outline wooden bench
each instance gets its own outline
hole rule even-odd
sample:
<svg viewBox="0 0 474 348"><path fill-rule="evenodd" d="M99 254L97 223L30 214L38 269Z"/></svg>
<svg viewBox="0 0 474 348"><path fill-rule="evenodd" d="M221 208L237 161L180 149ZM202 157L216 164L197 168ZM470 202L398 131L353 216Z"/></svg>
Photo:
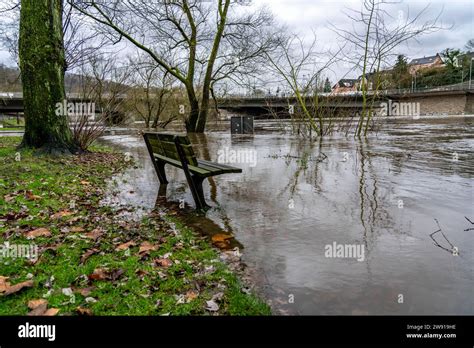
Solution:
<svg viewBox="0 0 474 348"><path fill-rule="evenodd" d="M241 169L196 158L190 141L188 136L170 133L152 132L143 132L143 136L149 153L159 179L161 185L168 184L164 168L167 163L183 170L192 193L197 209L204 209L209 207L206 203L204 198L202 184L205 178L228 173L242 173Z"/></svg>

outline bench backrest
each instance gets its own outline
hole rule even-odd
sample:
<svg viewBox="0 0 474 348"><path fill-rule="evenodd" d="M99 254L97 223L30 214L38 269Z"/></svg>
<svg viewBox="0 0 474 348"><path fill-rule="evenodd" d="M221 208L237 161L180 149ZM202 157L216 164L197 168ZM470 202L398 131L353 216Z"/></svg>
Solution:
<svg viewBox="0 0 474 348"><path fill-rule="evenodd" d="M174 160L181 161L180 157L178 153L175 141L176 137L178 139L178 143L182 150L185 155L188 164L193 166L197 166L197 161L190 141L187 135L179 135L171 133L143 132L143 135L146 141L149 145L153 154L164 156L170 158Z"/></svg>

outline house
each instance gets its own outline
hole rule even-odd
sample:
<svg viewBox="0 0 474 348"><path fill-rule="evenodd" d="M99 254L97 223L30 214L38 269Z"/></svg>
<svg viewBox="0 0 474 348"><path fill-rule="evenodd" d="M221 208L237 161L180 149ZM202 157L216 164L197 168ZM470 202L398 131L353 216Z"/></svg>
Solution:
<svg viewBox="0 0 474 348"><path fill-rule="evenodd" d="M437 55L427 57L419 58L414 59L409 62L409 72L412 76L413 75L418 71L421 69L432 68L442 67L445 65L444 64L443 60L439 54L435 54Z"/></svg>
<svg viewBox="0 0 474 348"><path fill-rule="evenodd" d="M364 82L367 84L367 90L371 91L374 89L380 90L381 89L386 89L389 87L391 76L393 72L393 69L384 69L377 72L375 70L372 72L366 73L364 78L364 75L359 75L357 85L357 90L362 90Z"/></svg>
<svg viewBox="0 0 474 348"><path fill-rule="evenodd" d="M338 93L356 91L357 89L357 84L358 80L356 79L340 79L332 88L332 93Z"/></svg>
<svg viewBox="0 0 474 348"><path fill-rule="evenodd" d="M372 90L373 86L373 83L376 75L375 70L374 72L370 72L365 74L365 78L364 75L360 75L358 78L356 86L357 90L362 90L364 82L366 85L367 83L367 90ZM383 73L383 71L380 71L379 74Z"/></svg>

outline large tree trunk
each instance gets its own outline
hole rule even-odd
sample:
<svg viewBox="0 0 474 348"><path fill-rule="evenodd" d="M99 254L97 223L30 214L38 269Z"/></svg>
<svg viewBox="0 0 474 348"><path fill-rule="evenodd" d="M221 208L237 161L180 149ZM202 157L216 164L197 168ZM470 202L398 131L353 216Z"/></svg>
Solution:
<svg viewBox="0 0 474 348"><path fill-rule="evenodd" d="M62 109L58 116L56 112L57 102L62 104L65 99L64 81L65 63L62 24L62 0L21 0L19 54L22 84L23 84L23 98L25 118L25 132L21 146L41 149L48 152L74 152L78 149L73 139L68 123L67 111Z"/></svg>
<svg viewBox="0 0 474 348"><path fill-rule="evenodd" d="M188 100L190 104L190 108L191 108L188 119L186 121L186 128L187 132L196 132L196 129L200 111L199 102L195 94L193 85L192 87L187 88Z"/></svg>
<svg viewBox="0 0 474 348"><path fill-rule="evenodd" d="M195 129L197 133L204 133L208 115L209 111L209 106L210 92L212 76L214 65L218 52L220 43L225 27L227 18L227 14L230 3L230 0L224 0L224 3L220 0L218 4L218 10L220 18L216 34L215 35L211 53L209 58L204 81L202 95L202 99L200 108L200 112L197 124Z"/></svg>

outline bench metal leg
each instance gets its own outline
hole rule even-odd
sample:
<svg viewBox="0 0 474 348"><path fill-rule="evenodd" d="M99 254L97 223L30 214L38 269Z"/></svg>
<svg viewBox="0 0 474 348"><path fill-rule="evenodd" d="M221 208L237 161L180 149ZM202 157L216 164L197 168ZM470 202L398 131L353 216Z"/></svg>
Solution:
<svg viewBox="0 0 474 348"><path fill-rule="evenodd" d="M162 161L155 158L153 153L154 153L146 134L143 134L143 135L145 142L147 148L152 162L160 182L160 184L168 184L168 181L167 181L165 172L164 167L166 163Z"/></svg>
<svg viewBox="0 0 474 348"><path fill-rule="evenodd" d="M168 184L161 184L160 182L158 193L158 197L166 197L167 185Z"/></svg>
<svg viewBox="0 0 474 348"><path fill-rule="evenodd" d="M202 185L205 178L200 176L192 175L192 179L193 185L190 185L193 192L193 195L196 205L198 209L206 209L211 207L205 202Z"/></svg>
<svg viewBox="0 0 474 348"><path fill-rule="evenodd" d="M204 198L202 184L204 177L200 177L190 173L188 165L188 161L185 154L183 149L181 146L179 138L176 135L174 138L174 142L176 146L176 149L180 158L183 170L185 174L186 178L191 190L195 202L197 210L203 210L210 207L206 203Z"/></svg>

